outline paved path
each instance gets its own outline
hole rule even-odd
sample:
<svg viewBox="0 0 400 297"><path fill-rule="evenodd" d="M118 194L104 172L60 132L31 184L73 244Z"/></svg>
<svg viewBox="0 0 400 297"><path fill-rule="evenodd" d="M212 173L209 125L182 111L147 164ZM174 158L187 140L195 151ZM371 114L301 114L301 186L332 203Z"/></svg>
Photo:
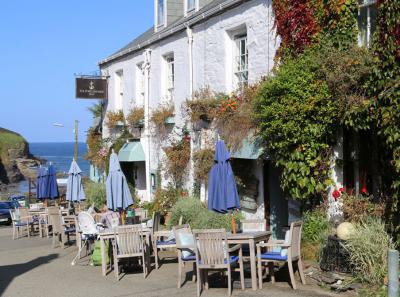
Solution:
<svg viewBox="0 0 400 297"><path fill-rule="evenodd" d="M172 297L187 296L196 296L196 283L188 282L180 289L176 289L177 275L177 264L173 262L166 263L158 270L152 270L145 280L140 270L123 276L119 282L116 280L113 272L105 277L101 277L101 268L89 266L87 258L82 259L76 266L72 267L70 263L77 250L73 247L51 249L51 240L37 237L25 238L12 241L11 236L11 227L0 227L0 296L31 296L35 297L74 296L97 297L108 296L126 296L145 297L168 296ZM294 296L317 297L338 296L329 292L317 289L310 285L303 286L299 284L299 289L294 292L286 282L279 282L275 285L265 284L263 290L252 291L250 288L243 291L239 289L233 289L233 296L249 296L290 297ZM227 290L224 284L219 284L218 280L213 284L221 287L219 288L212 287L207 291L203 291L202 297L211 297L227 296Z"/></svg>

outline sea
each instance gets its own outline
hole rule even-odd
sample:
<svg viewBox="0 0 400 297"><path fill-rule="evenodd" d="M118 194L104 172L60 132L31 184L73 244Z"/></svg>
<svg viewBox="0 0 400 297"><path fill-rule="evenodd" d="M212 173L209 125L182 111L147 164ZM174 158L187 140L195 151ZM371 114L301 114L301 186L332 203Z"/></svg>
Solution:
<svg viewBox="0 0 400 297"><path fill-rule="evenodd" d="M52 164L55 168L57 172L63 174L67 174L74 156L74 142L63 142L41 143L35 143L29 143L29 150L31 154L41 159L45 160L46 165ZM89 176L90 164L84 157L87 151L87 147L86 143L78 143L78 158L77 162L84 176ZM24 193L28 192L29 185L27 180L20 182L12 192L17 193Z"/></svg>
<svg viewBox="0 0 400 297"><path fill-rule="evenodd" d="M74 142L63 142L41 143L34 143L29 143L30 153L39 158L47 161L47 164L52 163L58 173L68 173L72 160L74 156ZM89 174L90 165L88 161L84 159L84 157L87 151L87 147L86 143L78 143L78 158L77 162L84 175L88 176Z"/></svg>

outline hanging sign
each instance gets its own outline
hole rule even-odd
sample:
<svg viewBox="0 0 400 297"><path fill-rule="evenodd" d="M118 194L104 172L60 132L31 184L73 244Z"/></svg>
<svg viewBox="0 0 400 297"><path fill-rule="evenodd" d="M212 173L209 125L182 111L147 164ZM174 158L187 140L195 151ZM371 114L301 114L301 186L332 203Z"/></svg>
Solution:
<svg viewBox="0 0 400 297"><path fill-rule="evenodd" d="M107 79L99 78L76 78L76 98L89 99L107 99Z"/></svg>

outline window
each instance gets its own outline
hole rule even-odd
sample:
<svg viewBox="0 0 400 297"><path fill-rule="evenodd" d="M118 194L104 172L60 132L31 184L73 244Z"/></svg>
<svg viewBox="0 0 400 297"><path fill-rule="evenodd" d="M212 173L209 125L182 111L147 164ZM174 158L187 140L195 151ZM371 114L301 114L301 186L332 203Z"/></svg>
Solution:
<svg viewBox="0 0 400 297"><path fill-rule="evenodd" d="M195 10L196 6L196 0L186 0L186 4L187 6L186 11L189 12L193 10Z"/></svg>
<svg viewBox="0 0 400 297"><path fill-rule="evenodd" d="M114 79L115 85L115 109L117 110L121 110L123 106L123 101L124 87L123 74L123 70L120 70L115 72L115 81Z"/></svg>
<svg viewBox="0 0 400 297"><path fill-rule="evenodd" d="M371 44L373 34L376 28L376 21L377 9L375 0L360 0L360 5L357 22L358 22L359 40L359 45L369 47Z"/></svg>
<svg viewBox="0 0 400 297"><path fill-rule="evenodd" d="M163 0L158 0L157 3L157 26L160 26L164 24L164 19L165 5L165 1Z"/></svg>
<svg viewBox="0 0 400 297"><path fill-rule="evenodd" d="M243 88L248 82L248 59L247 38L247 34L242 34L244 35L238 35L234 37L235 48L234 71L237 83L239 88Z"/></svg>
<svg viewBox="0 0 400 297"><path fill-rule="evenodd" d="M165 64L165 92L164 92L166 100L169 101L173 100L174 94L174 81L175 77L174 56L173 54L168 54L170 55L164 56Z"/></svg>
<svg viewBox="0 0 400 297"><path fill-rule="evenodd" d="M142 63L137 64L136 75L136 87L137 85L136 92L137 99L136 103L138 106L142 106L144 105L145 89L145 76L143 68L142 70L143 65L143 61Z"/></svg>

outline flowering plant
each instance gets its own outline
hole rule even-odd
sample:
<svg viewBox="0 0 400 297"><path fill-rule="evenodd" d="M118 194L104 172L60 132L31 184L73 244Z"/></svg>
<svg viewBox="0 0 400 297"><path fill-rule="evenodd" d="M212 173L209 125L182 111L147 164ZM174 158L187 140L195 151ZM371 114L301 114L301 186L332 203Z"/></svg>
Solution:
<svg viewBox="0 0 400 297"><path fill-rule="evenodd" d="M335 189L332 193L332 195L336 202L340 197L341 197L342 193L346 192L344 191L346 190L342 187L338 189Z"/></svg>

